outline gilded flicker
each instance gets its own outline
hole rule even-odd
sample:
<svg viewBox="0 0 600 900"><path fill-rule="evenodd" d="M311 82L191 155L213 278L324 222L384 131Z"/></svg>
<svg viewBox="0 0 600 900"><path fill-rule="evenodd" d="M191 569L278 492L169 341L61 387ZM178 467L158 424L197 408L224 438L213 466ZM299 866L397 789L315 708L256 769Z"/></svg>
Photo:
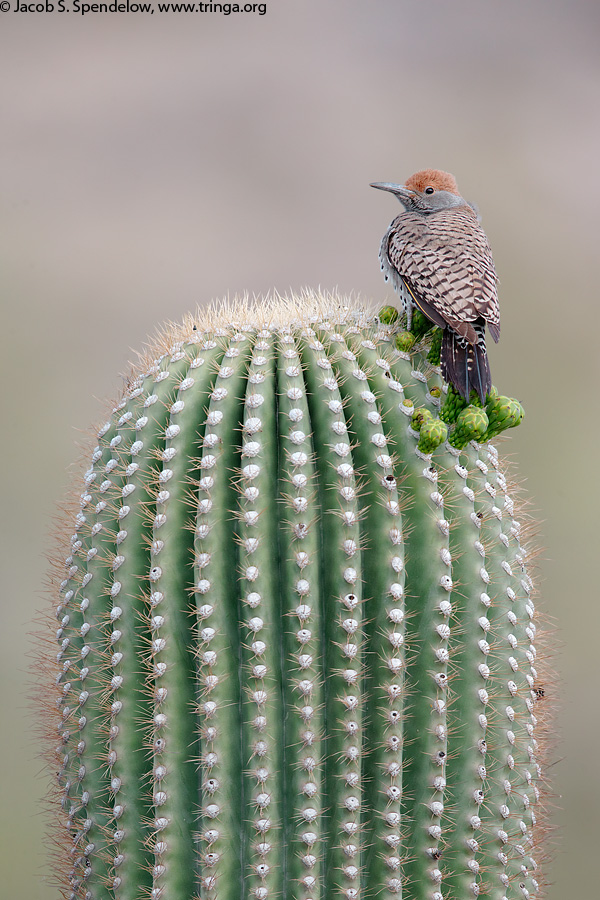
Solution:
<svg viewBox="0 0 600 900"><path fill-rule="evenodd" d="M495 342L499 340L500 322L496 274L488 240L480 224L476 209L461 197L454 177L443 171L428 169L412 175L405 184L373 183L372 187L394 193L405 210L394 219L382 240L379 257L386 281L390 280L407 313L407 329L411 326L413 307L417 307L431 322L443 329L441 352L441 373L467 401L474 388L483 403L491 387L491 377L485 342L486 324Z"/></svg>

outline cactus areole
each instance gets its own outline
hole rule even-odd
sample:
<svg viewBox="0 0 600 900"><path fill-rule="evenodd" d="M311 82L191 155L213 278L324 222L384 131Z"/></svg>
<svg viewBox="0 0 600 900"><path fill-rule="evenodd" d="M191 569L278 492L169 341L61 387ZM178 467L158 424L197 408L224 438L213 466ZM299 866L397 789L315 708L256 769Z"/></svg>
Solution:
<svg viewBox="0 0 600 900"><path fill-rule="evenodd" d="M308 295L246 308L243 303L207 313L165 330L131 374L126 391L97 435L66 533L54 603L58 624L52 750L62 814L54 833L60 891L71 900L442 900L525 900L540 896L540 759L538 722L543 706L536 667L536 615L518 515L486 422L515 424L523 409L494 392L487 407L450 402L438 369L427 360L432 335L417 338L408 351L399 350L390 319L347 308L339 298Z"/></svg>

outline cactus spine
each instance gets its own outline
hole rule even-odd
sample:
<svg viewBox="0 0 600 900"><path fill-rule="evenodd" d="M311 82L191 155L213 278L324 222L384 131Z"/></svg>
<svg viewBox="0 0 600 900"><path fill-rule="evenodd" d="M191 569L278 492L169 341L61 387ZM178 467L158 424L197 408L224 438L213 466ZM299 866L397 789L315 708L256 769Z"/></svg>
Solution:
<svg viewBox="0 0 600 900"><path fill-rule="evenodd" d="M79 900L268 900L279 896L296 900L463 900L477 896L498 900L538 897L536 809L539 801L534 611L519 524L495 448L489 444L452 447L438 416L444 388L422 342L400 353L387 326L373 318L308 298L262 313L262 323L234 322L235 310L203 327L172 329L139 368L99 436L86 477L58 603L59 789L66 818L60 874L64 896Z"/></svg>

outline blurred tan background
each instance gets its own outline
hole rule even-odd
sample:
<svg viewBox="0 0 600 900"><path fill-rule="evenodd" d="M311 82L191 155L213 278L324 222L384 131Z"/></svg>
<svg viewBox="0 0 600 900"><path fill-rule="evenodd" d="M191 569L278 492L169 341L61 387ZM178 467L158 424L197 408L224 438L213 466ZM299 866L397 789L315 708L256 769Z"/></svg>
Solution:
<svg viewBox="0 0 600 900"><path fill-rule="evenodd" d="M45 790L25 700L30 623L41 600L50 517L67 481L82 431L102 414L100 399L118 392L128 358L157 324L222 295L314 286L358 292L380 303L389 297L376 261L379 239L398 208L392 198L369 189L369 180L402 180L419 168L432 165L455 173L463 194L479 204L501 278L502 342L491 350L493 377L505 393L520 396L527 410L527 422L502 445L516 462L543 521L542 605L558 622L562 740L553 756L562 845L550 875L549 899L597 897L599 703L596 684L597 533L592 508L597 495L597 447L598 269L600 6L585 0L456 0L446 3L399 0L268 0L267 15L0 14L0 174L2 510L2 605L0 622L2 845L1 898L50 900L56 896L44 880L40 798Z"/></svg>

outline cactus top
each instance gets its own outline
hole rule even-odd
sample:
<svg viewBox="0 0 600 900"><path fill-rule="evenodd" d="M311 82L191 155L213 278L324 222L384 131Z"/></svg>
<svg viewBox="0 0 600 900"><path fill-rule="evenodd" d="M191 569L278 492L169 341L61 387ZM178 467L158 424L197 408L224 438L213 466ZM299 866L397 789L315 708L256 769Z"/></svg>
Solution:
<svg viewBox="0 0 600 900"><path fill-rule="evenodd" d="M538 895L541 684L535 646L537 621L520 520L494 445L467 441L462 450L443 442L446 426L437 418L445 387L419 342L407 353L395 350L388 328L371 315L343 308L337 298L303 298L244 313L243 305L167 330L141 360L93 447L69 530L70 547L58 582L56 684L53 741L64 820L57 870L64 896L77 900L267 900L284 897L296 900L437 900L473 897L527 900ZM485 413L480 409L462 418L479 423Z"/></svg>

